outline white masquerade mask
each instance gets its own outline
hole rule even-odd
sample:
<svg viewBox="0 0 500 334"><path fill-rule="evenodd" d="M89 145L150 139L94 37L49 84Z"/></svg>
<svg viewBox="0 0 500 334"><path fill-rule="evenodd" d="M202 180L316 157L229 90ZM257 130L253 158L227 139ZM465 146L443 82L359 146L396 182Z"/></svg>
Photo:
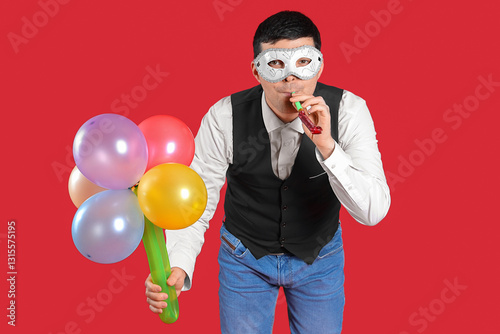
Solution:
<svg viewBox="0 0 500 334"><path fill-rule="evenodd" d="M313 46L308 45L304 45L300 47L291 49L283 48L275 48L267 49L262 52L254 59L254 63L260 76L267 81L271 83L275 83L283 80L292 74L302 80L307 80L311 79L319 72L323 59L321 52Z"/></svg>

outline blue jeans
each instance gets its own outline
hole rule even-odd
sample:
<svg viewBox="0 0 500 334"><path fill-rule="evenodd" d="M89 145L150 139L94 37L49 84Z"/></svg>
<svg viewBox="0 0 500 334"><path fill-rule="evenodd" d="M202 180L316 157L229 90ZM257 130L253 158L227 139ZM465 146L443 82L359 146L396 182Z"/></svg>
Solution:
<svg viewBox="0 0 500 334"><path fill-rule="evenodd" d="M283 287L286 298L291 333L312 333L316 334L331 333L341 333L344 304L344 254L340 226L334 237L320 252L314 263L310 265L291 254L275 255L268 255L256 260L249 250L236 237L229 233L223 225L221 229L221 245L218 259L220 267L219 276L219 298L221 333L255 334L272 333L275 309L279 288Z"/></svg>

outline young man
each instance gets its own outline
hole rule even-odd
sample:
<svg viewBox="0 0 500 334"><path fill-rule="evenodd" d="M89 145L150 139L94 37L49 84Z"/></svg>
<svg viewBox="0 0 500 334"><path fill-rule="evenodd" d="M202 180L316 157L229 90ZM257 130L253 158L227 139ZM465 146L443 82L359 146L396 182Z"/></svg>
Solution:
<svg viewBox="0 0 500 334"><path fill-rule="evenodd" d="M219 192L227 177L224 223L221 230L219 303L222 333L271 333L279 288L283 287L287 301L291 333L341 333L344 304L344 261L339 214L341 203L359 223L375 226L386 214L390 205L389 189L385 179L372 120L364 100L347 91L318 83L324 67L320 35L312 21L301 13L284 11L270 17L260 24L254 37L254 57L251 70L260 85L224 98L215 104L204 117L196 139L196 154L191 167L204 179L209 194L207 209L198 222L185 230L167 232L167 247L173 270L167 282L179 291L190 289L195 260L201 249L205 232L219 200ZM156 313L166 306L166 297L148 276L146 283L146 296L151 310ZM312 134L299 118L294 102L300 102L315 125L322 128L321 134Z"/></svg>

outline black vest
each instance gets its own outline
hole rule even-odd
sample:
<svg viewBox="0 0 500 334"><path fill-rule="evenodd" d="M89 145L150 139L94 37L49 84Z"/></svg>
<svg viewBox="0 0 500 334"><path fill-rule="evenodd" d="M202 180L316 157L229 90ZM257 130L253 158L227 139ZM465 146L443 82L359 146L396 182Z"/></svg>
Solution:
<svg viewBox="0 0 500 334"><path fill-rule="evenodd" d="M260 85L231 95L233 115L233 162L229 167L227 173L227 187L225 201L225 225L228 231L237 237L251 252L258 259L267 254L289 252L311 265L320 251L333 237L338 227L340 203L332 190L326 173L317 160L315 153L315 144L304 134L290 176L285 180L279 179L272 170L269 137L264 124L261 105L262 89ZM318 83L314 95L323 97L330 109L332 136L338 143L338 108L344 90Z"/></svg>

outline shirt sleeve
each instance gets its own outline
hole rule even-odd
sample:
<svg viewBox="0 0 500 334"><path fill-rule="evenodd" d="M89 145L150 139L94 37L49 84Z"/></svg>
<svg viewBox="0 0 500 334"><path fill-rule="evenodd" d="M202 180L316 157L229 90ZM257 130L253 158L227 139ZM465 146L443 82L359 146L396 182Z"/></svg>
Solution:
<svg viewBox="0 0 500 334"><path fill-rule="evenodd" d="M373 226L382 220L388 212L390 205L390 192L386 180L381 159L381 155L378 148L374 124L367 106L363 99L345 90L339 106L339 143L335 143L335 147L331 156L324 160L316 148L316 157L328 175L332 189L341 203L355 220L364 225Z"/></svg>
<svg viewBox="0 0 500 334"><path fill-rule="evenodd" d="M200 175L204 182L207 189L208 196L206 209L198 221L185 229L177 230L165 230L167 249L171 267L178 267L184 270L187 275L184 285L183 290L187 290L191 288L196 258L199 254L205 239L204 235L209 226L209 222L215 213L220 197L220 191L224 184L226 171L232 158L232 147L228 143L232 143L232 109L229 96L214 104L203 118L197 135L195 139L195 154L190 167Z"/></svg>

